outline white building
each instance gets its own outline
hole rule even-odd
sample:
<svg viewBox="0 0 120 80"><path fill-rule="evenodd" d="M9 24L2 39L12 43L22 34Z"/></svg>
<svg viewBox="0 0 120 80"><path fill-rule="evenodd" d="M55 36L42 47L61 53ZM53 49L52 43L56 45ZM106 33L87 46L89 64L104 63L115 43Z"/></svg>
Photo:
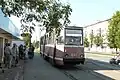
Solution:
<svg viewBox="0 0 120 80"><path fill-rule="evenodd" d="M111 19L106 19L108 20L101 21L95 23L84 27L84 37L87 37L89 42L90 42L90 34L93 33L93 35L96 35L101 32L101 34L103 37L103 41L104 45L103 43L104 47L107 47L103 49L101 49L101 47L96 48L96 46L94 45L92 46L91 51L105 52L110 52L113 50L109 49L109 47L107 45L108 41L107 40L108 26L109 24L107 23L109 22L107 21Z"/></svg>

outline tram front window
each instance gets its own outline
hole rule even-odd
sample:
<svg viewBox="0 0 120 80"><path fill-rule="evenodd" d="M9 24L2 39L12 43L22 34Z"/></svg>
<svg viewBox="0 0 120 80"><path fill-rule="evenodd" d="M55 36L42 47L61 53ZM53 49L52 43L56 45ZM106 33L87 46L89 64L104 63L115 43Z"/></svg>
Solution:
<svg viewBox="0 0 120 80"><path fill-rule="evenodd" d="M77 36L66 36L65 40L65 44L68 45L82 45L82 40L80 36L79 37Z"/></svg>
<svg viewBox="0 0 120 80"><path fill-rule="evenodd" d="M65 44L68 45L83 45L83 34L82 36L83 32L82 29L66 29L65 32Z"/></svg>

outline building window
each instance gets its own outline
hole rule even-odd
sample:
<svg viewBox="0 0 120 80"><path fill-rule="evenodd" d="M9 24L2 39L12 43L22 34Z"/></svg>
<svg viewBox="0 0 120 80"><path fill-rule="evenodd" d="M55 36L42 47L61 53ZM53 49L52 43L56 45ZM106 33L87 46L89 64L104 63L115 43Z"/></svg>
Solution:
<svg viewBox="0 0 120 80"><path fill-rule="evenodd" d="M101 28L99 28L99 33L100 35L98 36L101 36Z"/></svg>
<svg viewBox="0 0 120 80"><path fill-rule="evenodd" d="M87 31L85 31L85 38L87 35Z"/></svg>

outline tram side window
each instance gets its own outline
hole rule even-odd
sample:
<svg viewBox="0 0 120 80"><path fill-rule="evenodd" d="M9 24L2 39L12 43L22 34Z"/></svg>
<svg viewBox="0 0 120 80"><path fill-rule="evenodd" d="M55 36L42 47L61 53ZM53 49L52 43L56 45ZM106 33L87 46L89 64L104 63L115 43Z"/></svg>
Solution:
<svg viewBox="0 0 120 80"><path fill-rule="evenodd" d="M48 40L48 44L52 44L53 42L52 37L49 37Z"/></svg>
<svg viewBox="0 0 120 80"><path fill-rule="evenodd" d="M40 44L43 45L43 39L41 39Z"/></svg>
<svg viewBox="0 0 120 80"><path fill-rule="evenodd" d="M44 37L41 37L40 44L43 45L44 43Z"/></svg>
<svg viewBox="0 0 120 80"><path fill-rule="evenodd" d="M63 36L61 36L57 38L57 43L59 44L63 44L64 43Z"/></svg>
<svg viewBox="0 0 120 80"><path fill-rule="evenodd" d="M46 34L45 38L45 42L43 43L47 44L48 42L48 38Z"/></svg>

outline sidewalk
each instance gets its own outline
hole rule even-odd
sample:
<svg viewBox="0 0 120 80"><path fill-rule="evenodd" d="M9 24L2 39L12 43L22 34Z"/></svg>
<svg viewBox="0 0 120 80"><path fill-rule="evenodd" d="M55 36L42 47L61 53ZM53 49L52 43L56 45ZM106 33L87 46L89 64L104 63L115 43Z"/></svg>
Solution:
<svg viewBox="0 0 120 80"><path fill-rule="evenodd" d="M18 66L14 68L8 69L5 70L3 74L0 69L0 80L24 80L22 78L24 66L24 61L22 59L20 62L19 60Z"/></svg>

